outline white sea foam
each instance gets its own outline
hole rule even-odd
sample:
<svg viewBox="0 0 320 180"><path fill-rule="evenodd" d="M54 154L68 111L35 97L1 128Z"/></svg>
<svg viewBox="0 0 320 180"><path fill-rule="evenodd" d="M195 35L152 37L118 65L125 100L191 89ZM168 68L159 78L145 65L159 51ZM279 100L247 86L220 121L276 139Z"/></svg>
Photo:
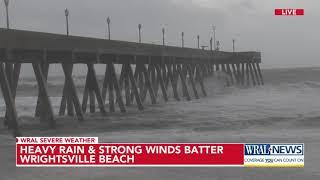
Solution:
<svg viewBox="0 0 320 180"><path fill-rule="evenodd" d="M31 136L98 136L100 142L208 142L243 143L247 142L293 143L302 142L306 144L305 162L306 166L304 169L281 169L207 168L80 168L15 168L14 163L14 141L3 127L0 136L1 143L0 147L1 151L0 156L0 173L3 179L81 179L115 179L196 179L200 177L206 179L307 179L319 179L320 145L319 141L320 135L319 131L320 125L320 93L319 82L304 74L308 71L297 72L273 70L265 73L265 86L245 88L240 86L225 87L224 79L225 75L221 73L216 74L214 78L207 79L205 83L208 97L204 98L198 85L197 88L201 98L188 101L181 97L182 101L175 101L170 94L170 100L166 103L162 101L152 106L149 100L143 112L138 111L136 106L129 107L127 113L120 113L118 109L116 113L110 113L106 116L102 116L98 113L93 115L87 114L85 122L79 124L76 120L69 118L57 118L58 128L54 130L42 130L37 126L27 126L31 118L21 117L20 121L26 126L23 130L24 135ZM35 96L18 96L16 102L19 115L24 114L33 115L36 102ZM60 103L60 97L50 97L56 114ZM4 102L0 97L0 107L1 115L4 116ZM191 88L189 93L194 97ZM172 88L167 89L172 94ZM292 79L293 74L296 78ZM35 124L39 124L36 120Z"/></svg>
<svg viewBox="0 0 320 180"><path fill-rule="evenodd" d="M314 81L302 81L291 83L284 82L280 84L276 84L268 83L268 79L265 80L267 85L247 88L235 85L230 87L226 87L225 79L229 77L224 73L220 72L216 72L213 77L205 80L205 84L208 97L204 98L198 84L197 86L198 92L201 97L199 100L194 99L194 94L191 88L188 88L193 101L187 101L181 96L182 101L174 101L172 90L169 85L168 93L171 98L168 104L162 101L156 106L147 105L147 109L151 109L152 113L158 114L157 118L162 120L168 124L157 124L151 125L147 112L143 113L132 107L134 114L129 115L135 119L140 119L137 122L144 124L150 124L146 128L154 129L161 128L179 128L183 129L185 128L208 131L223 128L243 128L252 126L269 124L267 122L281 121L286 122L291 120L294 121L308 119L315 117L320 117L320 113L319 109L320 105L320 82ZM36 96L18 96L16 99L17 112L20 117L30 116L34 116L36 101ZM61 97L50 97L54 109L54 113L58 115ZM3 101L0 97L0 113L3 117L5 110L5 106ZM58 85L62 90L63 78L55 78L55 81L61 83ZM76 77L76 81L80 85L85 77ZM126 120L124 123L118 128L123 129L127 128ZM78 98L82 99L81 91ZM134 128L140 129L138 124ZM161 91L159 91L159 96L161 99ZM149 99L146 104L151 104ZM172 118L173 123L168 122ZM279 70L280 75L284 72ZM181 84L179 84L179 89L181 89ZM32 81L29 78L28 82Z"/></svg>

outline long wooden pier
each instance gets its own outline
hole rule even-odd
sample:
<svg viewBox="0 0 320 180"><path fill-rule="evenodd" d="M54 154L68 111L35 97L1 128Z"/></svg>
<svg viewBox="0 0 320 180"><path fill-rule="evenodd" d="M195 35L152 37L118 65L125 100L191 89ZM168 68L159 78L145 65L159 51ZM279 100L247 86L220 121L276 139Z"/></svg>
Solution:
<svg viewBox="0 0 320 180"><path fill-rule="evenodd" d="M264 85L260 67L261 59L261 52L228 52L196 49L120 41L100 39L18 30L0 29L0 80L2 93L6 104L5 124L12 130L14 136L20 136L18 121L18 113L15 107L15 99L21 66L21 64L28 63L32 64L38 87L38 98L35 116L40 117L40 123L46 124L51 128L55 128L55 116L48 92L47 80L50 64L61 64L65 78L59 116L65 115L66 111L69 116L76 116L79 121L84 121L84 115L87 111L87 103L91 114L96 111L96 101L101 114L107 115L106 107L109 107L109 111L114 112L116 103L122 112L126 112L126 107L135 104L139 110L144 110L147 94L149 94L152 104L156 104L161 97L165 101L169 101L168 90L172 89L174 99L178 101L182 99L189 100L206 96L208 91L205 87L204 78L213 75L214 71L223 71L230 77L225 79L227 85L236 84L246 86ZM73 64L86 64L88 68L82 102L81 102L72 76ZM103 84L99 84L96 75L94 64L107 64ZM115 64L121 67L120 77L116 75ZM104 105L108 94L108 106ZM178 88L178 82L181 84L182 88Z"/></svg>

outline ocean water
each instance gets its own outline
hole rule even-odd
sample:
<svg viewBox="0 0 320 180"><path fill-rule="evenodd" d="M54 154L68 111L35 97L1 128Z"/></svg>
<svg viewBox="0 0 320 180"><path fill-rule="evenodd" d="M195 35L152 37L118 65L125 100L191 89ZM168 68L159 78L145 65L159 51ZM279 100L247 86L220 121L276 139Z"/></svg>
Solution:
<svg viewBox="0 0 320 180"><path fill-rule="evenodd" d="M134 180L147 179L200 179L217 180L226 179L233 180L256 179L265 179L316 180L320 179L320 140L320 110L320 68L299 68L297 69L277 69L263 70L265 85L253 87L224 86L224 75L220 73L211 78L206 79L206 89L209 96L198 99L174 101L170 87L170 102L159 101L155 106L149 100L145 105L145 110L139 111L136 106L128 107L128 112L120 113L118 108L115 113L110 113L106 116L101 116L99 112L92 114L86 114L84 122L79 123L75 118L61 117L56 117L57 128L52 131L39 125L39 120L32 118L36 102L37 88L33 79L27 78L21 79L16 102L22 134L26 136L88 136L99 137L99 142L190 142L231 143L305 143L305 168L298 169L292 168L167 168L71 168L15 168L15 143L7 129L0 124L0 160L0 172L2 179L37 179L41 180L70 179L130 179ZM59 77L49 77L49 92L55 113L57 115L62 90L63 78ZM80 98L85 77L75 77ZM4 117L4 103L0 98L0 115ZM99 76L100 82L103 76Z"/></svg>
<svg viewBox="0 0 320 180"><path fill-rule="evenodd" d="M187 101L181 97L182 101L174 101L170 87L169 88L170 99L167 103L162 100L156 105L151 105L150 101L145 104L146 109L142 112L137 109L136 106L129 107L127 113L116 112L104 117L97 113L93 115L88 114L86 118L90 119L85 126L79 128L79 132L85 128L89 129L85 133L105 131L123 135L118 140L128 141L132 138L139 140L153 136L145 136L146 133L153 134L161 134L164 139L169 135L184 137L184 133L187 133L189 138L193 139L199 136L203 138L212 132L231 130L236 130L257 127L272 126L281 128L305 126L316 127L320 127L320 68L297 68L295 69L271 69L263 70L265 85L253 87L243 87L237 86L225 87L224 82L224 75L220 73L216 73L214 77L209 78L205 81L208 97L203 97L199 88L198 88L201 98ZM22 78L19 82L19 86L17 94L16 105L21 126L32 123L39 124L32 117L35 111L37 91L36 83L34 78ZM57 76L49 77L49 92L55 114L58 114L59 109L64 78ZM80 100L82 99L83 85L85 80L85 76L77 76L74 78L79 94ZM2 98L0 98L0 115L4 116L5 110L5 106ZM64 127L63 123L68 123L67 119L57 120ZM103 77L99 75L99 81L101 82ZM190 94L194 97L193 92L189 89ZM159 94L161 100L161 92Z"/></svg>

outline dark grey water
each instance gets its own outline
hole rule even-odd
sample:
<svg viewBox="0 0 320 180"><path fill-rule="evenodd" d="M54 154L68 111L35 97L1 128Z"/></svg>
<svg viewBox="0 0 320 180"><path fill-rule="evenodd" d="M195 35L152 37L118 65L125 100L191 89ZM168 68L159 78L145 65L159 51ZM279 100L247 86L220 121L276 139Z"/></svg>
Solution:
<svg viewBox="0 0 320 180"><path fill-rule="evenodd" d="M241 168L16 168L14 164L14 143L9 135L0 134L2 140L0 158L4 160L0 164L0 173L4 179L100 179L211 179L291 179L304 179L308 180L319 179L320 173L320 155L320 135L319 131L320 125L320 68L300 68L298 69L285 69L263 70L266 86L245 88L241 87L225 87L221 81L220 75L206 80L206 86L209 96L198 100L176 102L172 97L168 103L161 102L156 105L147 106L143 113L139 112L136 107L130 107L127 113L112 113L107 116L100 116L99 113L86 117L86 121L82 123L64 118L58 119L58 128L54 130L38 130L36 126L24 129L23 133L28 136L98 136L100 142L232 142L243 143L247 142L296 143L305 143L306 147L305 158L306 165L304 169L263 169ZM38 123L27 116L33 115L34 111L36 90L34 79L25 79L21 82L16 103L20 117L20 121L25 127L29 122ZM51 99L56 113L57 113L62 89L62 79L58 77L49 79ZM83 77L76 77L76 82L81 93L80 85L84 82ZM0 98L0 114L4 115L4 103Z"/></svg>
<svg viewBox="0 0 320 180"><path fill-rule="evenodd" d="M105 118L106 119L110 118L117 122L115 126L114 130L152 130L163 131L166 136L168 131L175 133L190 131L198 133L206 133L213 130L240 129L257 126L271 126L280 123L290 125L311 125L316 126L320 125L317 120L320 119L320 68L298 68L296 69L282 69L264 70L263 73L265 80L265 86L244 88L235 86L231 87L225 87L220 74L206 80L206 86L209 96L200 100L184 101L177 102L173 98L167 103L161 102L157 105L152 106L148 106L144 113L139 113L136 107L130 107L128 116L120 113ZM33 116L36 103L37 88L34 78L22 78L19 83L18 96L16 103L21 123L27 122L31 119L25 116ZM58 76L52 77L49 76L49 89L54 110L56 114L58 113L64 79ZM79 91L79 96L82 100L82 95L85 76L76 76L74 79ZM0 98L0 114L4 115L5 109L4 102ZM102 75L98 78L102 81ZM96 117L100 119L105 117Z"/></svg>
<svg viewBox="0 0 320 180"><path fill-rule="evenodd" d="M282 69L264 70L265 86L245 88L236 86L232 87L225 87L219 75L206 80L206 86L209 96L198 100L175 102L172 97L169 103L160 102L158 105L151 107L147 110L158 114L159 119L166 121L173 119L171 123L167 124L165 128L178 128L179 125L183 129L188 128L202 132L207 130L225 128L244 128L249 125L263 125L275 121L301 121L320 117L320 68L298 68L296 69ZM36 103L37 88L36 83L34 78L23 78L19 82L16 104L18 110L19 116L33 116ZM53 106L56 113L58 112L64 78L59 76L49 77L49 89ZM74 79L79 91L79 96L81 100L85 76L76 76ZM5 108L4 103L2 98L0 98L0 114L4 114ZM151 126L148 128L157 128L157 126ZM140 117L140 112L135 115ZM192 120L197 118L197 122ZM101 75L100 82L103 79ZM135 112L139 112L133 108ZM169 118L172 116L176 118Z"/></svg>

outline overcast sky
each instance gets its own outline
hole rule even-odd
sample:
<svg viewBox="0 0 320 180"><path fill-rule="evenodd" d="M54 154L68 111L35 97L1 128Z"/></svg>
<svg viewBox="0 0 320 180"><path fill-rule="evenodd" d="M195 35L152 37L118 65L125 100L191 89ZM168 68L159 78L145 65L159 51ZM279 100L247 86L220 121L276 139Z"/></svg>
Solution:
<svg viewBox="0 0 320 180"><path fill-rule="evenodd" d="M142 23L142 41L150 43L161 44L161 28L166 27L166 40L169 45L179 46L181 42L180 34L183 30L185 34L185 44L189 47L196 47L196 35L200 34L201 45L208 45L212 32L212 25L217 26L217 40L221 41L222 50L230 51L232 47L232 38L236 38L236 50L254 50L263 51L263 68L282 67L313 66L320 66L320 52L319 48L320 34L320 0L314 0L10 0L10 8L11 28L58 33L65 33L65 24L64 9L68 8L70 12L70 34L75 35L104 38L106 34L106 19L109 15L111 19L111 35L112 39L132 41L138 41L137 24ZM274 8L305 8L305 16L286 17L274 16ZM5 27L5 14L3 1L1 1L1 16L0 26Z"/></svg>

